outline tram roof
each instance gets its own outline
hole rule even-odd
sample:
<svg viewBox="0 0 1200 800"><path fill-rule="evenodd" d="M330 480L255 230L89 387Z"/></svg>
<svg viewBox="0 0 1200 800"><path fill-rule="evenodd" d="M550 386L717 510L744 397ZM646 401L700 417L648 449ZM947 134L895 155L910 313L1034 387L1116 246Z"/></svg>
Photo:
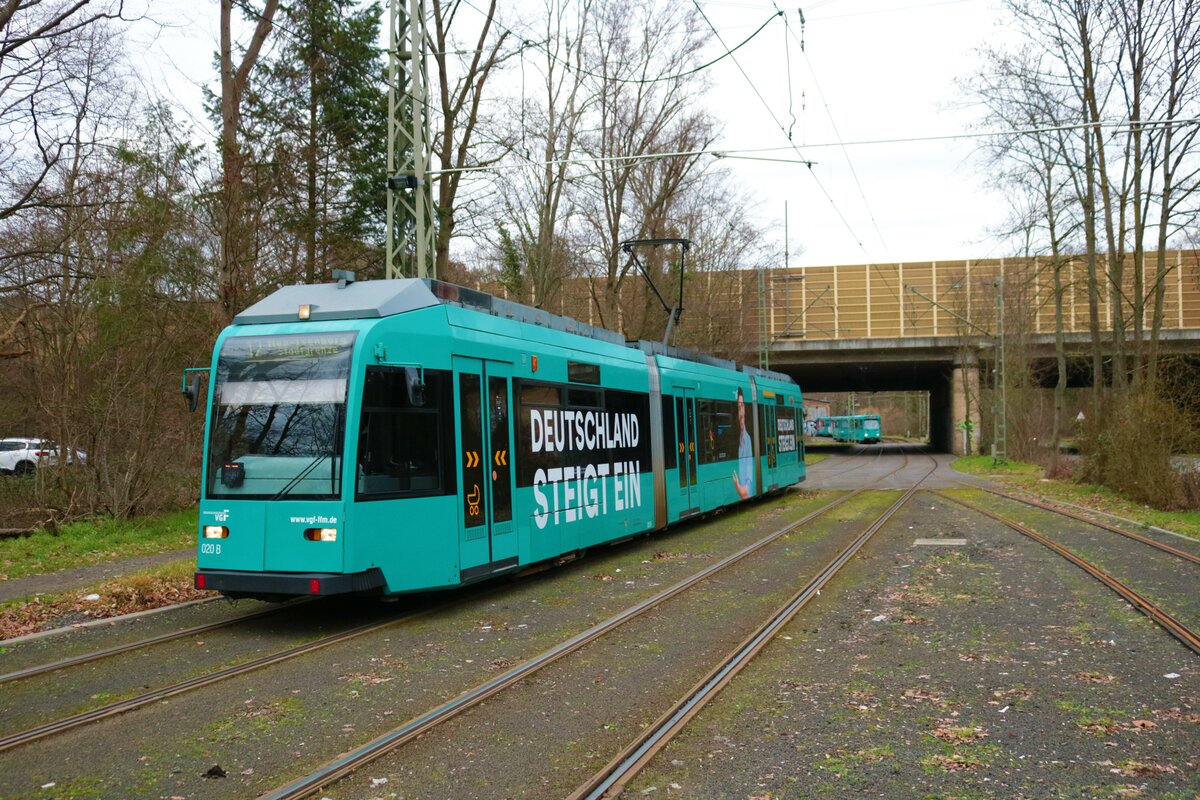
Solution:
<svg viewBox="0 0 1200 800"><path fill-rule="evenodd" d="M619 334L569 318L492 296L479 291L436 280L407 278L403 279L355 281L319 284L297 284L283 287L234 317L236 324L259 324L297 321L300 306L309 305L309 320L378 319L438 305L454 305L545 328L580 335L623 346L626 342Z"/></svg>
<svg viewBox="0 0 1200 800"><path fill-rule="evenodd" d="M570 318L490 295L480 291L437 280L406 278L402 279L334 282L322 284L300 284L285 286L235 316L235 324L260 324L298 321L298 309L303 305L309 306L309 320L377 319L438 305L450 304L549 329L584 336L612 344L631 347L652 355L661 355L792 383L790 376L695 352L686 348L649 341L628 342L618 333Z"/></svg>

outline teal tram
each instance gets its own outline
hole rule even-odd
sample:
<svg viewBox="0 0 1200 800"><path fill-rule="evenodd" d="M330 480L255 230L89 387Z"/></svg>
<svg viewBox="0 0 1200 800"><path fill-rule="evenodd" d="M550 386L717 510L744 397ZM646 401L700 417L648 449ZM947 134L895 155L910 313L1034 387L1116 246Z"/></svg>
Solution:
<svg viewBox="0 0 1200 800"><path fill-rule="evenodd" d="M591 546L628 538L804 480L801 391L790 377L650 342L628 343L612 332L443 282L406 279L287 286L243 312L219 335L210 368L195 586L235 597L279 598L347 593L397 593L452 587L576 555Z"/></svg>
<svg viewBox="0 0 1200 800"><path fill-rule="evenodd" d="M881 442L881 427L879 415L873 414L862 415L838 416L832 418L832 436L836 441L869 444Z"/></svg>

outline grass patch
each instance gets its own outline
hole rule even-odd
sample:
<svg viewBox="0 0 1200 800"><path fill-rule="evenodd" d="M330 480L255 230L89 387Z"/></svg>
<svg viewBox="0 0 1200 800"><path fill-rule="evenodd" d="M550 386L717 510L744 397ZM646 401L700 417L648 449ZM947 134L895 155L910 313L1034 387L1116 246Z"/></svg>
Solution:
<svg viewBox="0 0 1200 800"><path fill-rule="evenodd" d="M1043 473L1042 467L1032 464L1011 460L999 465L995 465L991 456L985 455L961 456L951 464L952 468L963 473L980 476L1033 476L1040 477Z"/></svg>
<svg viewBox="0 0 1200 800"><path fill-rule="evenodd" d="M824 453L811 453L806 450L804 460L805 465L808 466L816 464L828 458L828 454Z"/></svg>
<svg viewBox="0 0 1200 800"><path fill-rule="evenodd" d="M77 522L66 525L56 534L43 531L24 537L0 539L0 579L12 579L102 562L160 553L195 546L198 512L195 508L164 514L121 520L109 518Z"/></svg>
<svg viewBox="0 0 1200 800"><path fill-rule="evenodd" d="M1088 484L1079 484L1060 481L1019 481L1018 485L1030 493L1098 510L1149 525L1168 529L1200 540L1200 511L1171 511L1156 509L1129 500L1105 487Z"/></svg>
<svg viewBox="0 0 1200 800"><path fill-rule="evenodd" d="M1173 511L1157 509L1134 502L1103 486L1065 481L1043 479L1041 467L1011 461L1004 467L992 469L990 456L969 456L957 459L951 464L954 469L969 474L998 478L1004 483L1032 494L1093 509L1148 525L1166 529L1200 540L1200 511Z"/></svg>
<svg viewBox="0 0 1200 800"><path fill-rule="evenodd" d="M183 559L78 590L56 595L44 595L29 599L16 600L0 603L0 639L6 639L58 626L93 619L100 619L180 603L213 595L193 588L194 562L190 559ZM86 596L99 595L97 600L87 600Z"/></svg>

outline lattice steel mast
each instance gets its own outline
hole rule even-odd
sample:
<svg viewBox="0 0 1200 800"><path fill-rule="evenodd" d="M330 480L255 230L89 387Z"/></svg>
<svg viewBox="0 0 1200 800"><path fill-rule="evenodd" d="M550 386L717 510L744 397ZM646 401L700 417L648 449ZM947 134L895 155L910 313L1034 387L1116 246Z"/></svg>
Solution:
<svg viewBox="0 0 1200 800"><path fill-rule="evenodd" d="M1006 390L1005 311L1003 267L1001 273L995 280L998 328L995 351L993 399L992 411L993 417L993 434L992 453L994 466L1007 463L1007 413Z"/></svg>
<svg viewBox="0 0 1200 800"><path fill-rule="evenodd" d="M429 176L431 165L429 102L430 93L426 54L426 19L425 0L390 0L389 29L387 195L386 220L386 274L387 278L408 277L434 277L434 235L433 208Z"/></svg>

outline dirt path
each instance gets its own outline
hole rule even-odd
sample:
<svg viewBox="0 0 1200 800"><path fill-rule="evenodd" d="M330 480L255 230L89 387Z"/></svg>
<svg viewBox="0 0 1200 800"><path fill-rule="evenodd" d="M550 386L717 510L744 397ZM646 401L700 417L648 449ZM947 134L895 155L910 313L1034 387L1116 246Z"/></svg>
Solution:
<svg viewBox="0 0 1200 800"><path fill-rule="evenodd" d="M36 575L0 582L0 602L41 594L51 594L69 591L162 564L194 556L194 547L169 552L63 570L56 572Z"/></svg>

